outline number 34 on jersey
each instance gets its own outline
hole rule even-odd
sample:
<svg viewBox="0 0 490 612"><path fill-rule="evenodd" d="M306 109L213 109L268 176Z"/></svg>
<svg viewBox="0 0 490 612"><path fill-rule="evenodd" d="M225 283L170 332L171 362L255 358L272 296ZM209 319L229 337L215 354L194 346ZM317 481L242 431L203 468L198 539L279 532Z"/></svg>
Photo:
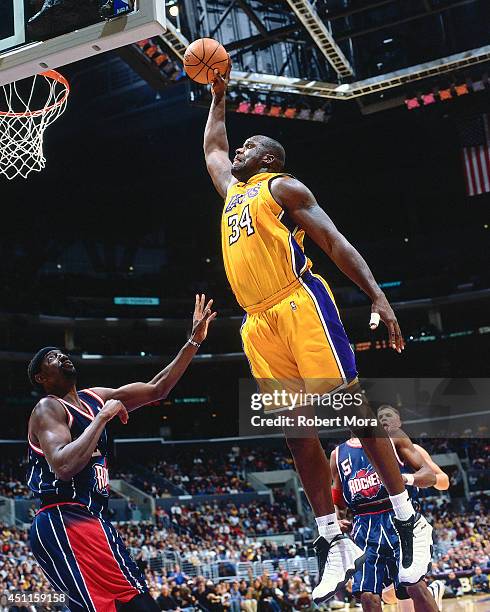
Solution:
<svg viewBox="0 0 490 612"><path fill-rule="evenodd" d="M240 215L234 214L228 216L228 226L232 229L228 237L229 244L231 245L238 241L241 235L242 230L246 230L247 237L255 233L250 212L249 205L246 205L243 209Z"/></svg>

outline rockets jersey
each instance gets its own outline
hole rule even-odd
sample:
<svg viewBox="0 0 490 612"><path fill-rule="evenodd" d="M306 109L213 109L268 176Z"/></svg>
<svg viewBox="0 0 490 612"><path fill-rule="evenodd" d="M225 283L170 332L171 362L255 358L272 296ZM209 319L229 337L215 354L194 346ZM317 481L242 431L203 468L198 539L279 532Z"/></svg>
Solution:
<svg viewBox="0 0 490 612"><path fill-rule="evenodd" d="M293 291L300 285L299 277L312 267L311 261L305 256L303 247L304 231L295 226L288 214L275 200L270 190L272 180L278 176L290 176L282 173L265 173L254 174L247 182L237 182L229 186L225 200L221 225L223 259L228 280L239 304L250 314L263 311L278 303Z"/></svg>
<svg viewBox="0 0 490 612"><path fill-rule="evenodd" d="M341 480L343 496L347 506L356 514L369 513L391 509L389 502L389 495L377 473L371 465L367 456L358 440L350 440L335 448L337 469ZM392 440L391 440L395 454L400 466L401 473L413 473L412 469L405 465L399 458ZM406 487L412 500L416 499L417 487Z"/></svg>
<svg viewBox="0 0 490 612"><path fill-rule="evenodd" d="M61 480L51 468L41 448L33 444L29 437L29 448L27 482L29 487L41 501L41 506L66 502L83 504L94 514L101 516L107 510L109 494L109 481L107 465L108 439L105 427L99 439L96 449L87 465L69 481ZM74 405L61 398L50 396L56 399L63 405L73 441L79 437L91 423L104 404L103 400L93 390L87 389L77 393L83 408Z"/></svg>

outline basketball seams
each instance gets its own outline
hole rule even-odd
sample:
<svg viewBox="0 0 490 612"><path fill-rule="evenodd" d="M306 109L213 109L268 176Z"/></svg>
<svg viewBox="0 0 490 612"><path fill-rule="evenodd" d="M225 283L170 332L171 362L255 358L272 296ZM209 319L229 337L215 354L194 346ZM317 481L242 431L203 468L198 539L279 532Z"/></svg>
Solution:
<svg viewBox="0 0 490 612"><path fill-rule="evenodd" d="M188 49L186 52L186 55L189 54L193 55L197 62L196 64L190 64L188 61L184 55L184 60L185 64L191 66L195 66L199 65L202 61L192 50Z"/></svg>
<svg viewBox="0 0 490 612"><path fill-rule="evenodd" d="M212 58L215 54L217 50L221 47L221 44L218 42L215 48L211 54L206 60L206 64L208 64L209 65Z"/></svg>

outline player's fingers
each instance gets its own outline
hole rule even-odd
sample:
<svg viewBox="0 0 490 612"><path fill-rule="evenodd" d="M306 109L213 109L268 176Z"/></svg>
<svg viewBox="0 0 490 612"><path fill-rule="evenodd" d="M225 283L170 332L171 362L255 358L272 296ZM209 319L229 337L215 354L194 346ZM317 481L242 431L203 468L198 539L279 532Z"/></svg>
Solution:
<svg viewBox="0 0 490 612"><path fill-rule="evenodd" d="M126 408L122 402L118 402L119 406L118 415L122 423L125 424L128 422L129 418L128 412Z"/></svg>
<svg viewBox="0 0 490 612"><path fill-rule="evenodd" d="M370 329L373 330L377 329L378 326L380 321L380 317L379 313L375 312L372 312L371 315L369 325Z"/></svg>
<svg viewBox="0 0 490 612"><path fill-rule="evenodd" d="M200 303L201 313L204 309L205 299L205 295L203 294L201 294Z"/></svg>
<svg viewBox="0 0 490 612"><path fill-rule="evenodd" d="M397 342L397 346L398 352L400 352L404 350L405 346L404 338L403 337L398 321L395 321L395 329Z"/></svg>
<svg viewBox="0 0 490 612"><path fill-rule="evenodd" d="M397 350L396 339L396 332L395 328L394 321L388 321L387 325L388 329L389 337L389 341L390 347L394 349L395 350Z"/></svg>
<svg viewBox="0 0 490 612"><path fill-rule="evenodd" d="M211 312L212 305L214 300L212 299L210 299L206 305L206 310L210 310Z"/></svg>
<svg viewBox="0 0 490 612"><path fill-rule="evenodd" d="M211 313L207 320L208 323L215 319L216 318L218 313L216 312L212 312L214 313Z"/></svg>

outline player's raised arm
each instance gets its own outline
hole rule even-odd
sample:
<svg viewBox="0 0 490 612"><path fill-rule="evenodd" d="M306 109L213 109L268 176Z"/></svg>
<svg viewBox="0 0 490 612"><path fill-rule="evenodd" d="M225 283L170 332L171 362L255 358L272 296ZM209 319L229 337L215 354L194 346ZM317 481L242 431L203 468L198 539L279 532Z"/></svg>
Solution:
<svg viewBox="0 0 490 612"><path fill-rule="evenodd" d="M333 222L323 209L319 206L313 194L303 183L291 177L279 177L271 183L271 191L275 199L283 208L287 209L294 222L308 234L332 260L338 268L364 291L372 301L372 322L374 313L380 316L371 328L376 328L380 318L388 328L390 346L400 353L404 348L404 341L395 314L386 297L376 281L366 261L350 242L340 233Z"/></svg>
<svg viewBox="0 0 490 612"><path fill-rule="evenodd" d="M206 339L210 322L215 319L217 313L212 311L213 299L207 302L204 295L196 295L192 332L190 338L177 354L173 361L162 370L151 380L147 382L136 382L125 385L117 389L103 388L94 388L95 392L105 401L109 399L116 399L124 403L128 411L134 410L144 405L166 398L172 389L184 374L196 353L201 343Z"/></svg>
<svg viewBox="0 0 490 612"><path fill-rule="evenodd" d="M225 112L226 90L229 79L231 67L231 60L230 65L224 79L217 70L215 71L216 77L212 84L212 101L204 134L204 152L208 171L215 187L221 196L225 198L228 187L233 178L231 172L232 164L229 157L229 147L226 129L225 118Z"/></svg>

